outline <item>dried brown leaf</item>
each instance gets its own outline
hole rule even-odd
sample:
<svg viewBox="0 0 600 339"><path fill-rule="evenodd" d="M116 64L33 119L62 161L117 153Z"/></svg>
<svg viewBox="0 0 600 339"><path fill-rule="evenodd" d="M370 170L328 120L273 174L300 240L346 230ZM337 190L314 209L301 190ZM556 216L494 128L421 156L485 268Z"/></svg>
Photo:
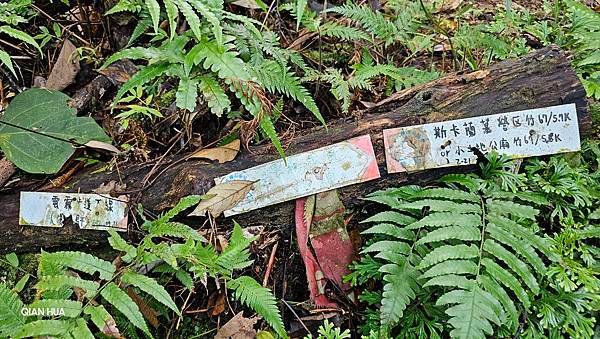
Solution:
<svg viewBox="0 0 600 339"><path fill-rule="evenodd" d="M456 9L460 6L463 1L464 0L444 0L443 4L437 12L448 12L452 11Z"/></svg>
<svg viewBox="0 0 600 339"><path fill-rule="evenodd" d="M231 3L234 5L250 9L259 9L261 8L257 3L255 0L238 0Z"/></svg>
<svg viewBox="0 0 600 339"><path fill-rule="evenodd" d="M254 326L258 319L257 317L247 318L243 317L242 312L239 312L224 325L219 329L214 338L217 339L254 339L256 335L256 331L254 330Z"/></svg>
<svg viewBox="0 0 600 339"><path fill-rule="evenodd" d="M46 88L54 90L62 90L73 83L77 74L80 70L79 59L76 53L76 48L69 40L65 39L60 53L53 67L46 84Z"/></svg>
<svg viewBox="0 0 600 339"><path fill-rule="evenodd" d="M230 181L221 183L213 187L206 193L207 199L201 201L189 216L204 216L208 212L214 217L219 216L224 211L233 207L244 198L251 189L255 181L239 180Z"/></svg>
<svg viewBox="0 0 600 339"><path fill-rule="evenodd" d="M122 153L119 149L109 143L93 140L86 143L85 146L91 148L105 150L111 152L118 153Z"/></svg>
<svg viewBox="0 0 600 339"><path fill-rule="evenodd" d="M223 146L218 147L214 148L203 149L192 154L190 158L204 158L212 160L216 160L220 163L224 163L230 161L234 159L238 153L240 149L240 141L241 140L237 139L232 142Z"/></svg>
<svg viewBox="0 0 600 339"><path fill-rule="evenodd" d="M157 328L159 324L158 314L160 313L150 306L131 288L127 288L127 293L137 305L139 307L140 311L144 317L153 327Z"/></svg>

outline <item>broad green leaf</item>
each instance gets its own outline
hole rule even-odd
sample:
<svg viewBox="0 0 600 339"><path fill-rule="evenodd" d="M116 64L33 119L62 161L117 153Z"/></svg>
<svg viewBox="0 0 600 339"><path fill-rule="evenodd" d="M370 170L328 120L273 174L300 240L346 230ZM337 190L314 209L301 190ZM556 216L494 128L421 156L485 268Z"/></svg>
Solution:
<svg viewBox="0 0 600 339"><path fill-rule="evenodd" d="M64 320L38 320L26 324L17 331L14 335L14 337L19 338L29 337L48 336L52 336L59 337L68 331L69 327L69 322Z"/></svg>
<svg viewBox="0 0 600 339"><path fill-rule="evenodd" d="M5 254L5 258L11 266L16 268L17 267L19 266L19 260L17 255L13 252L7 254Z"/></svg>
<svg viewBox="0 0 600 339"><path fill-rule="evenodd" d="M68 106L69 97L61 92L43 89L33 88L18 94L8 106L4 115L0 120L0 147L11 162L23 170L32 173L56 173L75 151L69 140L84 144L92 140L110 143L110 139L98 124L90 117L77 117L75 109ZM3 121L22 128L2 124Z"/></svg>
<svg viewBox="0 0 600 339"><path fill-rule="evenodd" d="M198 79L182 78L181 77L178 88L176 92L176 104L178 108L186 109L191 112L193 112L196 106L197 93L198 89Z"/></svg>

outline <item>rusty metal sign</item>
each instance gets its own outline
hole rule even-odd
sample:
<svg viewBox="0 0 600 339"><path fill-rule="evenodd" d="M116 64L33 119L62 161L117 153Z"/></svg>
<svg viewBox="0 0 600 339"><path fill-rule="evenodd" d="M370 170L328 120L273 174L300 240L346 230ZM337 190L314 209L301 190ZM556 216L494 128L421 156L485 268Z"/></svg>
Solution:
<svg viewBox="0 0 600 339"><path fill-rule="evenodd" d="M417 171L426 169L473 164L478 160L471 148L476 148L484 153L494 150L514 158L518 158L576 151L580 150L579 131L575 104L563 105L455 120L383 130L387 167L388 173Z"/></svg>
<svg viewBox="0 0 600 339"><path fill-rule="evenodd" d="M109 196L96 194L43 192L21 192L20 199L20 211L19 224L24 225L54 227L62 227L66 218L71 217L73 223L83 229L105 230L112 229L119 231L127 231L127 201L125 196L114 198Z"/></svg>
<svg viewBox="0 0 600 339"><path fill-rule="evenodd" d="M271 205L345 186L375 179L380 177L378 168L371 140L369 135L364 135L352 139L293 156L287 157L287 163L280 159L241 171L231 173L215 179L216 184L234 180L241 180L256 181L251 191L237 204L232 208L224 212L225 216L229 216L249 211Z"/></svg>

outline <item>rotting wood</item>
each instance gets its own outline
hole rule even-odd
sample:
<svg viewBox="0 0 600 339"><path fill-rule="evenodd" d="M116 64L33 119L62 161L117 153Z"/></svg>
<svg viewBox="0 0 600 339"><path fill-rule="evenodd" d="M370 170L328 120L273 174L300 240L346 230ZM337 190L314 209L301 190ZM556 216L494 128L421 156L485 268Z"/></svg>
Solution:
<svg viewBox="0 0 600 339"><path fill-rule="evenodd" d="M382 132L386 128L398 127L571 103L576 104L581 134L587 134L591 129L591 121L588 111L585 91L563 52L555 45L531 53L520 59L503 61L490 66L487 70L474 73L452 74L432 82L411 88L395 94L363 112L360 117L329 121L327 130L321 127L304 132L284 141L287 155L300 153L367 133L371 135L381 174L381 179L339 189L340 196L348 209L356 208L364 202L359 198L372 191L386 187L408 183L424 183L429 182L448 172L465 171L473 167L439 169L409 174L387 174L385 167ZM234 161L222 164L193 160L178 163L161 172L157 180L140 194L139 201L147 209L158 211L172 207L182 196L205 193L214 183L214 178L238 170L247 168L279 158L271 145L261 145L240 153ZM99 245L99 240L107 236L102 232L71 228L51 229L18 226L18 191L0 197L0 218L4 221L0 226L3 236L0 240L0 251L8 252L55 247L86 246ZM271 228L281 228L286 235L293 230L294 202L287 202L233 217L243 226L266 225ZM120 181L118 173L94 174L83 173L76 176L64 191L88 192L112 180ZM135 190L152 166L140 165L121 171L121 181L127 185L127 190ZM222 220L221 224L230 224Z"/></svg>

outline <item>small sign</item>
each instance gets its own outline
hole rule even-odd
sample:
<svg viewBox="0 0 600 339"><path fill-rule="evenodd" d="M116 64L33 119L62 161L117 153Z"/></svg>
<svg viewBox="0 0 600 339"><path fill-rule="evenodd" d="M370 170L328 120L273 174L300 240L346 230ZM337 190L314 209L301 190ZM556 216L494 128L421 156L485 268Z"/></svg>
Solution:
<svg viewBox="0 0 600 339"><path fill-rule="evenodd" d="M109 196L96 194L43 192L21 192L20 199L20 213L19 224L24 225L54 227L62 227L65 219L70 216L73 223L83 229L105 230L112 229L123 231L127 231L127 201L125 197L114 198Z"/></svg>
<svg viewBox="0 0 600 339"><path fill-rule="evenodd" d="M232 208L224 212L225 216L229 216L333 189L374 179L381 177L380 176L371 140L369 135L364 135L352 139L307 152L287 157L287 163L280 159L241 171L231 173L215 179L216 184L234 180L241 180L256 181L252 189L245 198Z"/></svg>
<svg viewBox="0 0 600 339"><path fill-rule="evenodd" d="M494 150L514 158L518 158L576 151L580 150L579 130L575 103L557 106L491 115L383 130L387 167L388 173L417 171L427 169L472 164L476 163L476 155L469 150L476 148L485 153Z"/></svg>

